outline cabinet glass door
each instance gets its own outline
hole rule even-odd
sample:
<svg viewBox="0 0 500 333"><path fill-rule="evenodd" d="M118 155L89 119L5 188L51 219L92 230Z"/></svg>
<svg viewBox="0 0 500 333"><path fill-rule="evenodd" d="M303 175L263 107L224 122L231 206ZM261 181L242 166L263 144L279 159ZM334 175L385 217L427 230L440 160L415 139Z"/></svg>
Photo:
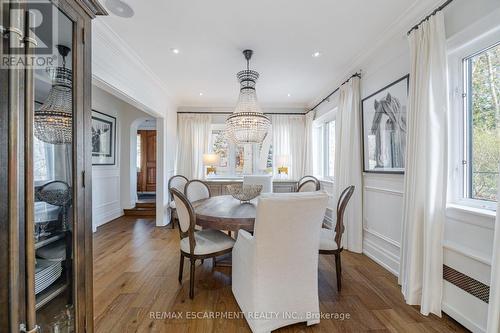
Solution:
<svg viewBox="0 0 500 333"><path fill-rule="evenodd" d="M42 333L51 332L73 332L75 328L74 302L73 233L75 223L74 198L74 146L75 110L73 100L74 85L73 64L73 54L74 22L59 9L51 4L52 13L41 13L52 17L53 24L44 29L35 30L38 45L32 49L35 54L43 52L44 48L39 48L40 43L52 43L53 54L52 59L43 66L39 66L33 70L34 81L34 109L32 113L32 159L33 214L34 256L32 261L34 276L34 305L36 313L36 322ZM26 273L29 279L29 267Z"/></svg>

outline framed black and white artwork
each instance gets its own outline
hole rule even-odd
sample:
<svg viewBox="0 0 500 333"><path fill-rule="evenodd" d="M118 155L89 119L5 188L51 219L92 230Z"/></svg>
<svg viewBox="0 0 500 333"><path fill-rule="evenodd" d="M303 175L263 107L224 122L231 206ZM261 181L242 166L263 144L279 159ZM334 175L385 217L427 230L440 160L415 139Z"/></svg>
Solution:
<svg viewBox="0 0 500 333"><path fill-rule="evenodd" d="M93 110L92 111L92 126L91 130L92 138L92 165L115 165L116 161L116 118L112 116Z"/></svg>
<svg viewBox="0 0 500 333"><path fill-rule="evenodd" d="M407 128L406 124L407 120L409 75L407 75L386 86L362 100L362 114L364 169L365 172L383 173L404 173L405 167L406 140Z"/></svg>

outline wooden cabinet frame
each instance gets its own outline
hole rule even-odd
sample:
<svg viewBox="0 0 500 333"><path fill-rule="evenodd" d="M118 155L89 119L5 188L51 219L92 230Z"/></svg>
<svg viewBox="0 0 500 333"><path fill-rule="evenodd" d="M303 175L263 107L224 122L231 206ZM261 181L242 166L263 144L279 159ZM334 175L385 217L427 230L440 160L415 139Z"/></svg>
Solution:
<svg viewBox="0 0 500 333"><path fill-rule="evenodd" d="M33 140L32 124L33 118L33 70L21 68L0 69L0 268L0 280L8 283L0 283L0 332L20 332L23 326L28 331L34 330L36 323L34 285L34 272L30 266L34 256L34 245L31 237L27 237L33 224L34 205L33 200L32 144ZM73 245L73 289L75 313L75 331L80 333L93 331L92 263L92 229L91 138L90 134L91 116L91 19L98 15L106 15L104 8L96 0L59 0L55 3L73 22L73 48L72 52L73 74L73 161L73 173L72 178L74 214ZM10 34L9 38L3 38L0 46L4 55L9 53L9 40L15 37L27 37L17 34L24 30L23 21L14 19L3 11L11 1L1 0L1 35Z"/></svg>

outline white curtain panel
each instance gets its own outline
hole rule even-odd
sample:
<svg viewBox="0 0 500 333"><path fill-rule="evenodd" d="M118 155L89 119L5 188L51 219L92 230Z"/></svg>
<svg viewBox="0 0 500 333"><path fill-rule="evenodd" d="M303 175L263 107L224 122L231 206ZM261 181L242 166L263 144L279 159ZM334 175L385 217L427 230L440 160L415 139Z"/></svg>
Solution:
<svg viewBox="0 0 500 333"><path fill-rule="evenodd" d="M305 123L305 115L272 115L273 155L275 172L277 175L277 168L282 166L277 165L277 156L284 155L288 155L288 164L289 172L288 176L290 179L297 180L304 175L304 159Z"/></svg>
<svg viewBox="0 0 500 333"><path fill-rule="evenodd" d="M361 133L360 126L361 122L360 115L360 83L359 78L354 77L342 86L339 91L339 104L336 119L336 141L334 177L336 198L338 198L343 190L350 185L355 185L355 191L345 211L344 216L345 231L343 239L343 246L349 250L358 253L362 253L362 186Z"/></svg>
<svg viewBox="0 0 500 333"><path fill-rule="evenodd" d="M199 114L178 114L178 146L177 167L178 173L187 177L190 179L202 179L204 176L204 168L202 158L203 154L209 151L211 124L211 115Z"/></svg>
<svg viewBox="0 0 500 333"><path fill-rule="evenodd" d="M304 151L305 149L304 158L304 164L303 168L304 172L304 175L313 175L314 169L313 171L314 166L313 161L314 161L313 148L313 123L315 116L315 110L308 112L305 116L305 130Z"/></svg>
<svg viewBox="0 0 500 333"><path fill-rule="evenodd" d="M443 14L439 12L410 34L409 38L411 61L410 76L406 166L404 186L404 200L401 257L399 280L406 302L411 305L420 305L420 312L425 315L433 313L441 317L443 251L442 246L443 228L445 219L447 166L447 92L445 32Z"/></svg>
<svg viewBox="0 0 500 333"><path fill-rule="evenodd" d="M488 313L487 333L500 333L500 200L498 200L497 206L496 217L494 241L492 257L491 277ZM500 198L500 181L499 181L497 194L497 198Z"/></svg>

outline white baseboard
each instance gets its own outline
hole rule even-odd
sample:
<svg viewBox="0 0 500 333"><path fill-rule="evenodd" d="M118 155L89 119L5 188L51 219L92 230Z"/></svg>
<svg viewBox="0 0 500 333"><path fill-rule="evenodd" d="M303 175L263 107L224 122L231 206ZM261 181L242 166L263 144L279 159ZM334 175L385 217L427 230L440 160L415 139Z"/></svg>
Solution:
<svg viewBox="0 0 500 333"><path fill-rule="evenodd" d="M468 319L464 314L457 310L452 306L444 302L442 304L442 311L454 319L466 328L475 333L484 333L487 331L483 328L482 328L475 323Z"/></svg>
<svg viewBox="0 0 500 333"><path fill-rule="evenodd" d="M398 276L399 274L399 258L394 258L393 254L392 254L377 244L365 238L363 241L363 254L370 258L393 274L393 275Z"/></svg>
<svg viewBox="0 0 500 333"><path fill-rule="evenodd" d="M112 210L108 212L102 214L94 218L93 228L93 232L96 232L97 228L111 221L124 215L123 209L119 208L118 209Z"/></svg>

